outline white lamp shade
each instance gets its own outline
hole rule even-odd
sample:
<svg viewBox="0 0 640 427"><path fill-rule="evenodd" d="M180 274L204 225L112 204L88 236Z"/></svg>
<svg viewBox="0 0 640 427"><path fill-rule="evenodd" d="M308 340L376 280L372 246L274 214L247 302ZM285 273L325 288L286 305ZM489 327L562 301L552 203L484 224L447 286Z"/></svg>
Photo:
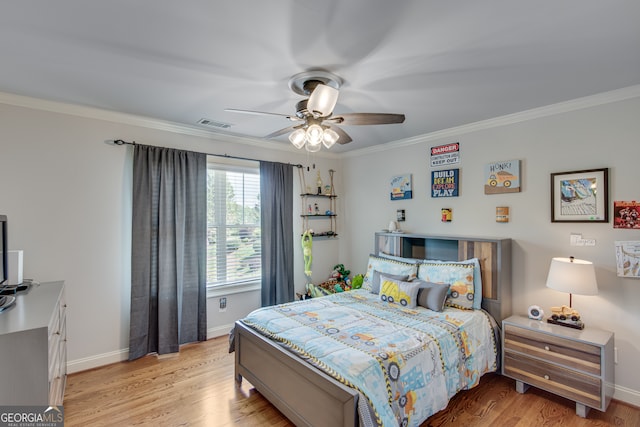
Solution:
<svg viewBox="0 0 640 427"><path fill-rule="evenodd" d="M307 143L314 146L317 145L319 146L321 144L323 135L323 131L322 127L316 124L307 127L306 136Z"/></svg>
<svg viewBox="0 0 640 427"><path fill-rule="evenodd" d="M315 144L307 143L305 147L308 152L316 152L320 151L322 144L320 143Z"/></svg>
<svg viewBox="0 0 640 427"><path fill-rule="evenodd" d="M339 91L332 87L322 84L318 84L311 94L307 103L307 109L316 117L325 117L331 114L337 102Z"/></svg>
<svg viewBox="0 0 640 427"><path fill-rule="evenodd" d="M562 258L558 257L552 259L548 275L546 286L555 290L572 294L585 295L597 295L598 291L594 267L592 262L573 258Z"/></svg>
<svg viewBox="0 0 640 427"><path fill-rule="evenodd" d="M339 137L339 135L333 130L329 128L324 130L323 137L323 145L328 149L329 149L335 144Z"/></svg>
<svg viewBox="0 0 640 427"><path fill-rule="evenodd" d="M306 134L304 129L297 129L289 135L289 139L290 141L296 148L301 149L305 142Z"/></svg>

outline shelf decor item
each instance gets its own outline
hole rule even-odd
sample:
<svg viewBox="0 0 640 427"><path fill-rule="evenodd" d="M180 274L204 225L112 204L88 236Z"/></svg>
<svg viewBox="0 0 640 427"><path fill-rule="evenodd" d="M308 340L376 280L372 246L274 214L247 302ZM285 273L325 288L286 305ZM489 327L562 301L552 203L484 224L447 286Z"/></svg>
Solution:
<svg viewBox="0 0 640 427"><path fill-rule="evenodd" d="M556 173L551 173L551 222L608 222L608 168Z"/></svg>
<svg viewBox="0 0 640 427"><path fill-rule="evenodd" d="M316 184L317 186L317 193L318 195L322 194L323 181L322 180L319 169L317 172Z"/></svg>
<svg viewBox="0 0 640 427"><path fill-rule="evenodd" d="M597 295L598 290L594 267L592 262L578 259L573 257L565 258L556 257L552 259L547 279L546 286L552 289L562 292L569 293L569 306L551 307L552 315L547 319L548 323L552 323L577 329L584 329L584 324L580 319L580 313L572 308L572 294L587 295Z"/></svg>

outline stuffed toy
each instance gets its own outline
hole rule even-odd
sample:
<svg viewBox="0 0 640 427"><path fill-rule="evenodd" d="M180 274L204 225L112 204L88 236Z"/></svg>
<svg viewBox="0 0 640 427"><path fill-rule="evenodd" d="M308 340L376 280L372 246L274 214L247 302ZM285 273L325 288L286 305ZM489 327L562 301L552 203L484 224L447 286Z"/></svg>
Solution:
<svg viewBox="0 0 640 427"><path fill-rule="evenodd" d="M354 289L359 289L362 287L363 281L364 276L362 274L358 274L352 279L351 286Z"/></svg>
<svg viewBox="0 0 640 427"><path fill-rule="evenodd" d="M343 264L337 264L334 268L331 277L337 279L338 282L346 282L350 273L350 270L346 270Z"/></svg>
<svg viewBox="0 0 640 427"><path fill-rule="evenodd" d="M312 261L312 235L310 230L306 230L302 235L302 244L304 260L304 270L305 274L310 278L312 273L311 269Z"/></svg>

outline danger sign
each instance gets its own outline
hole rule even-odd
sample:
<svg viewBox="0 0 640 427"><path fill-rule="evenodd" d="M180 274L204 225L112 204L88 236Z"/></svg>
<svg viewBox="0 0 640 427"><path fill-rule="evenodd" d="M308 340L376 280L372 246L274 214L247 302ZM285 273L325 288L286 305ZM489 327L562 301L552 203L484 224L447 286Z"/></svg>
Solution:
<svg viewBox="0 0 640 427"><path fill-rule="evenodd" d="M444 166L452 164L460 163L460 145L457 141L456 143L454 143L431 147L431 167Z"/></svg>

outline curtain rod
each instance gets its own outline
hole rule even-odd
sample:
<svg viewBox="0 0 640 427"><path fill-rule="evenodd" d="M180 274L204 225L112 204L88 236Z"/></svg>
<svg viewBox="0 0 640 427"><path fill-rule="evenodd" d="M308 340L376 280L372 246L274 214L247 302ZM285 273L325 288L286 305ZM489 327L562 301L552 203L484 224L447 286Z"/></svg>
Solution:
<svg viewBox="0 0 640 427"><path fill-rule="evenodd" d="M211 153L195 152L201 154L212 156L228 158L233 159L253 161L260 161L262 160L250 158L230 155L226 154L215 154ZM146 145L144 144L139 144L134 141L130 142L121 139L117 139L112 141L114 145L130 145L134 146L139 145ZM303 168L303 164L284 163L299 168ZM166 148L162 147L152 146L159 148ZM189 149L184 151L190 151ZM150 146L149 144L145 146Z"/></svg>

